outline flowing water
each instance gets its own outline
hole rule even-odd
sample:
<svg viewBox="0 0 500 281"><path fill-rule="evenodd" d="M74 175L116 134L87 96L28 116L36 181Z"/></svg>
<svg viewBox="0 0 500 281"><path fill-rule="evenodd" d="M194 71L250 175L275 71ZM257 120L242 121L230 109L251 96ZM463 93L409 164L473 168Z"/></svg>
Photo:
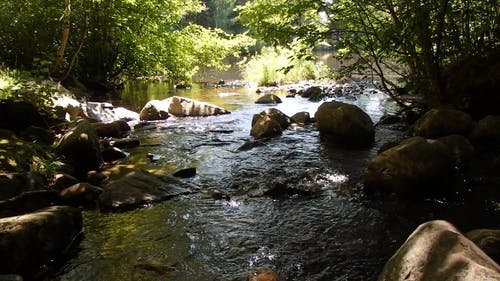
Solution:
<svg viewBox="0 0 500 281"><path fill-rule="evenodd" d="M123 213L84 212L84 237L75 255L60 271L57 280L247 280L249 275L263 270L276 272L282 280L375 280L385 263L418 224L433 219L447 219L464 230L495 226L498 213L481 202L428 200L404 201L391 198L373 199L364 196L360 179L363 169L384 142L398 139L403 133L380 128L377 132L375 146L362 148L344 147L323 142L313 126L286 130L282 136L249 150L237 150L241 145L248 141L252 115L270 107L253 103L258 96L254 89L210 88L196 87L190 90L174 90L162 83L141 83L128 86L122 98L124 102L139 110L149 99L161 99L173 95L180 95L209 102L231 110L232 114L205 118L172 118L165 121L135 128L132 135L141 139L141 147L128 150L130 157L109 169L112 178L136 168L144 168L157 173L171 173L181 168L196 167L197 175L188 181L200 187L200 192ZM355 98L343 99L362 107L376 122L385 112L394 110L394 106L380 94L370 95L359 93ZM300 98L287 98L281 93L283 101L277 108L290 115L303 110L314 114L319 104ZM273 197L263 195L268 188L279 184L317 190L313 194ZM158 155L159 159L153 162L148 158L148 154Z"/></svg>

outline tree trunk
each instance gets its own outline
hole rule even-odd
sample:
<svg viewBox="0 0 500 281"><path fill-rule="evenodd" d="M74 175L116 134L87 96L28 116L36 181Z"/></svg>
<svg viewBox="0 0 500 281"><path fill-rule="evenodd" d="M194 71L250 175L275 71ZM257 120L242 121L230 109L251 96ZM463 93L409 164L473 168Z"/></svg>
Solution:
<svg viewBox="0 0 500 281"><path fill-rule="evenodd" d="M51 76L58 76L64 57L65 50L69 37L71 21L70 23L71 5L70 0L65 0L65 9L63 14L61 18L63 21L63 29L61 39L59 46L55 63L52 65L50 73Z"/></svg>

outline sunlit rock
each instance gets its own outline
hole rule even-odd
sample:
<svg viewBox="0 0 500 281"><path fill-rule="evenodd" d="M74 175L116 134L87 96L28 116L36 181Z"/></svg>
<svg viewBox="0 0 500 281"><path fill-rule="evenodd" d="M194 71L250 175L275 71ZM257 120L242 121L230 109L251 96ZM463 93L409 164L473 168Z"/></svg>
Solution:
<svg viewBox="0 0 500 281"><path fill-rule="evenodd" d="M277 96L273 94L265 94L255 101L256 104L275 104L282 103L282 100Z"/></svg>
<svg viewBox="0 0 500 281"><path fill-rule="evenodd" d="M168 108L168 112L173 115L179 117L184 117L191 116L195 117L204 116L209 116L225 114L231 113L225 109L215 105L204 102L198 101L183 97L176 96L169 98L170 104Z"/></svg>
<svg viewBox="0 0 500 281"><path fill-rule="evenodd" d="M249 273L248 279L246 280L251 281L277 281L279 280L279 276L277 272L272 271L268 270L260 270L262 271Z"/></svg>
<svg viewBox="0 0 500 281"><path fill-rule="evenodd" d="M170 104L171 103L157 100L151 100L143 107L139 114L140 118L140 120L150 121L157 120L164 120L168 118L169 116L168 112L168 108Z"/></svg>
<svg viewBox="0 0 500 281"><path fill-rule="evenodd" d="M122 178L112 182L105 188L99 198L100 206L102 210L119 210L135 208L143 204L151 203L169 199L176 196L189 193L191 186L172 176L166 175L160 176L152 174L144 170L137 170L128 174Z"/></svg>
<svg viewBox="0 0 500 281"><path fill-rule="evenodd" d="M472 132L470 136L471 141L476 144L483 145L489 145L500 146L500 115L489 115L480 120L475 127Z"/></svg>
<svg viewBox="0 0 500 281"><path fill-rule="evenodd" d="M415 281L438 280L470 281L475 280L500 280L500 267L477 246L465 237L453 226L449 223L444 221L432 221L420 225L409 237L401 247L388 261L377 281Z"/></svg>
<svg viewBox="0 0 500 281"><path fill-rule="evenodd" d="M86 120L81 120L76 123L76 125L66 132L56 145L56 151L59 155L63 156L65 161L75 167L75 172L80 176L91 170L98 170L102 164L102 157L97 135L93 127Z"/></svg>
<svg viewBox="0 0 500 281"><path fill-rule="evenodd" d="M256 139L259 139L275 137L281 135L283 130L287 128L291 123L290 118L280 111L274 108L270 108L265 110L260 113L253 116L252 122L252 126L250 134Z"/></svg>
<svg viewBox="0 0 500 281"><path fill-rule="evenodd" d="M414 129L415 135L430 138L437 138L453 134L467 135L472 128L472 119L470 115L464 112L452 109L431 109L418 119L414 125Z"/></svg>
<svg viewBox="0 0 500 281"><path fill-rule="evenodd" d="M420 137L414 137L404 141L398 145L386 150L374 158L368 165L363 175L365 191L370 194L379 192L384 193L394 193L405 196L410 195L415 195L424 196L438 194L442 194L451 178L453 171L454 160L452 154L446 145L436 140L431 140Z"/></svg>
<svg viewBox="0 0 500 281"><path fill-rule="evenodd" d="M371 144L374 140L374 134L375 132L373 123L370 117L362 110L357 106L340 102L324 102L318 109L315 115L316 124L321 134L335 141L352 144Z"/></svg>
<svg viewBox="0 0 500 281"><path fill-rule="evenodd" d="M68 253L68 252L77 241L76 237L81 233L82 227L82 218L81 211L76 208L65 206L54 206L25 215L0 219L0 266L0 274L19 274L24 276L27 280L31 280L36 272L39 268L61 258Z"/></svg>

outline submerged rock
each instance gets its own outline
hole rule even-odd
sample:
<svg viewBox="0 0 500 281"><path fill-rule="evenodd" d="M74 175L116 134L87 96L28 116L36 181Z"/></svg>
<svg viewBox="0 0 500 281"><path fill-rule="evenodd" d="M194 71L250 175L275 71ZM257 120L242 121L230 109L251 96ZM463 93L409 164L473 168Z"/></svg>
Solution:
<svg viewBox="0 0 500 281"><path fill-rule="evenodd" d="M437 280L472 281L473 280L500 280L500 267L478 247L464 236L453 226L449 223L444 221L431 221L421 225L411 234L407 240L395 254L388 261L378 279L378 281L414 281Z"/></svg>
<svg viewBox="0 0 500 281"><path fill-rule="evenodd" d="M370 194L378 192L387 193L394 193L405 196L410 195L415 195L424 196L445 193L445 188L450 180L453 173L453 168L454 160L452 154L446 145L436 140L431 140L420 137L413 137L402 142L398 145L388 149L381 153L372 160L365 171L363 176L365 191Z"/></svg>
<svg viewBox="0 0 500 281"><path fill-rule="evenodd" d="M467 135L471 129L473 124L471 116L464 112L458 110L448 109L431 109L415 122L414 131L417 136L422 136L428 138L437 138L454 134Z"/></svg>
<svg viewBox="0 0 500 281"><path fill-rule="evenodd" d="M355 105L333 101L335 102L324 102L318 109L315 115L316 124L321 134L325 136L330 137L335 141L351 144L373 144L375 131L373 122L369 116L365 112Z"/></svg>
<svg viewBox="0 0 500 281"><path fill-rule="evenodd" d="M77 241L76 237L81 233L82 227L82 218L81 211L75 208L67 206L53 206L25 215L0 219L0 265L0 274L19 274L23 275L28 279L32 278L31 274L41 267L58 259L67 254L72 245Z"/></svg>
<svg viewBox="0 0 500 281"><path fill-rule="evenodd" d="M106 186L99 198L100 206L102 210L110 210L131 209L143 204L151 203L169 199L176 196L190 193L191 186L172 176L166 175L160 176L152 174L144 170L137 170L128 174L122 178L112 182Z"/></svg>

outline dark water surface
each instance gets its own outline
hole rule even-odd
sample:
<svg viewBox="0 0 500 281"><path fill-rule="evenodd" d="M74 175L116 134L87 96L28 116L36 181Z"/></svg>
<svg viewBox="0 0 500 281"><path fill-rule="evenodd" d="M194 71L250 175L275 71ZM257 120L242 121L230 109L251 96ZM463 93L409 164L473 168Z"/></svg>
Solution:
<svg viewBox="0 0 500 281"><path fill-rule="evenodd" d="M269 107L253 104L257 97L255 90L226 88L212 89L173 90L163 83L129 85L123 96L125 102L138 109L149 99L160 99L173 95L180 95L213 103L231 110L233 114L206 118L179 118L136 129L133 134L141 139L143 146L129 150L131 156L110 170L112 178L138 167L161 173L171 173L182 168L197 167L197 177L188 180L200 187L200 192L128 212L102 214L97 211L84 211L84 238L75 257L67 263L58 276L59 280L246 280L249 273L264 269L277 272L282 280L375 280L386 261L397 249L418 224L433 219L446 219L466 231L474 228L498 226L498 211L490 208L484 201L442 200L401 201L394 199L370 199L363 195L360 176L367 163L383 143L400 138L403 133L386 129L377 130L375 146L365 148L346 148L322 142L313 126L288 130L280 137L247 151L238 151L239 147L248 140L252 115ZM346 101L360 105L376 122L386 111L393 112L394 106L381 95L360 94ZM264 191L277 183L319 190L311 195L274 198L263 195ZM276 107L289 115L302 111L315 112L320 103L313 103L301 98L283 98L284 102ZM227 199L215 199L206 194L215 190L226 195ZM159 155L160 159L154 163L148 160L147 153Z"/></svg>

